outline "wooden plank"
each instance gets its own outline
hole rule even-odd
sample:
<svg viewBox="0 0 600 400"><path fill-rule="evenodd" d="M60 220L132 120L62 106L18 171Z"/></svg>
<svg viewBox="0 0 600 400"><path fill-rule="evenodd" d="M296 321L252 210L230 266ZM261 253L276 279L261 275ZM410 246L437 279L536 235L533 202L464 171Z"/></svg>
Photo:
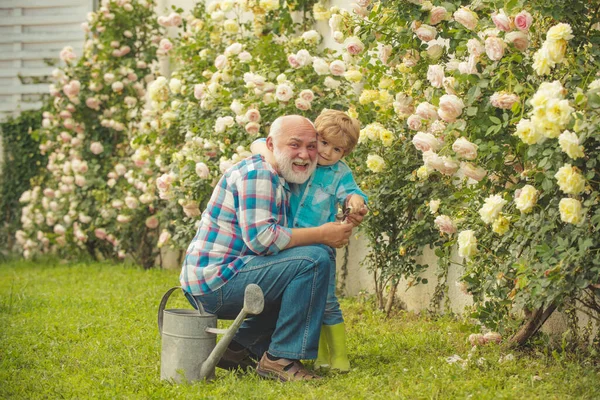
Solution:
<svg viewBox="0 0 600 400"><path fill-rule="evenodd" d="M28 94L39 94L48 93L49 89L49 84L31 84L27 85L18 85L4 86L0 86L0 95Z"/></svg>
<svg viewBox="0 0 600 400"><path fill-rule="evenodd" d="M81 15L49 15L47 16L24 16L2 17L0 19L0 26L12 26L19 25L23 26L44 25L53 25L76 24L80 24L86 20L85 16Z"/></svg>
<svg viewBox="0 0 600 400"><path fill-rule="evenodd" d="M51 1L47 0L43 1L37 0L2 0L0 3L0 9L25 8L23 9L44 8L53 8L73 6L80 6L82 2L79 0L57 0Z"/></svg>
<svg viewBox="0 0 600 400"><path fill-rule="evenodd" d="M9 78L14 77L15 79L18 75L25 77L40 77L52 75L52 71L57 67L46 67L44 68L16 68L10 69L6 68L4 69L0 69L0 78Z"/></svg>
<svg viewBox="0 0 600 400"><path fill-rule="evenodd" d="M15 103L0 103L0 112L5 112L22 111L29 110L38 109L42 107L42 102L27 102Z"/></svg>
<svg viewBox="0 0 600 400"><path fill-rule="evenodd" d="M75 39L84 40L84 33L80 29L80 31L49 33L26 33L8 34L0 35L0 43L41 43L64 42L72 41Z"/></svg>
<svg viewBox="0 0 600 400"><path fill-rule="evenodd" d="M44 51L32 51L10 52L0 53L0 61L17 60L30 60L53 59L58 59L60 51L52 50L46 50ZM74 47L74 52L78 57L82 55L82 49Z"/></svg>

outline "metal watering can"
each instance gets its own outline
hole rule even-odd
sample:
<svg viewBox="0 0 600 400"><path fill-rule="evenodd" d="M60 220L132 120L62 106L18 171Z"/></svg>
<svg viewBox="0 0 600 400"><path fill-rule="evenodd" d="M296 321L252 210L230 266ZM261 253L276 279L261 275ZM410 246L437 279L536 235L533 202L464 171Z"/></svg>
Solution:
<svg viewBox="0 0 600 400"><path fill-rule="evenodd" d="M173 292L182 287L173 287L165 293L159 306L158 315L158 323L159 331L162 337L161 364L161 380L172 380L177 383L197 381L205 379L210 380L215 377L215 367L225 351L245 317L249 314L260 314L264 307L264 297L261 288L255 284L249 284L245 290L244 303L242 309L232 324L228 329L217 329L217 316L204 311L202 304L198 302L192 297L198 310L182 309L165 309L168 299ZM220 341L216 343L216 334L224 334Z"/></svg>

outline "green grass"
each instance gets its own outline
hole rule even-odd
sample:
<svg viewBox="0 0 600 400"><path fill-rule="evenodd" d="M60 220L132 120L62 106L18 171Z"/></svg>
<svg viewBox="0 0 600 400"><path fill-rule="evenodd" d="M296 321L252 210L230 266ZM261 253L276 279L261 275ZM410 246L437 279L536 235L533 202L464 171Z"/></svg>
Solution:
<svg viewBox="0 0 600 400"><path fill-rule="evenodd" d="M592 358L558 353L541 348L520 353L493 345L477 349L467 367L447 363L446 358L455 354L467 359L470 349L465 339L477 327L446 317L433 318L401 312L389 320L373 309L370 301L344 300L342 304L347 322L352 371L347 375L329 376L319 383L281 383L260 379L253 373L238 375L218 370L215 382L188 385L174 385L160 380L160 339L156 324L156 313L160 298L168 288L177 284L178 271L150 270L104 264L61 264L46 262L11 262L0 265L0 399L68 398L239 399L255 398L332 399L382 399L397 398L418 399L441 398L506 399L519 398L536 399L600 398L600 370ZM182 295L169 302L169 307L188 307ZM499 357L510 353L515 356L515 361L499 363ZM484 358L479 366L474 360Z"/></svg>

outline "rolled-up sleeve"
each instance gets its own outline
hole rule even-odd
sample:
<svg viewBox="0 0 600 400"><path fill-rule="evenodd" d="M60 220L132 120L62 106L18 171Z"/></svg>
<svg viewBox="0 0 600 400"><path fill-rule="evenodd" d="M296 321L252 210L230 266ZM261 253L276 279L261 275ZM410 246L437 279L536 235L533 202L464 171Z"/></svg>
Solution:
<svg viewBox="0 0 600 400"><path fill-rule="evenodd" d="M291 239L291 230L281 225L285 219L284 199L282 199L280 184L279 177L271 171L258 169L248 171L244 179L237 179L238 203L236 205L239 225L244 243L253 252L258 255L276 254L287 246Z"/></svg>
<svg viewBox="0 0 600 400"><path fill-rule="evenodd" d="M344 171L336 190L336 197L339 204L344 204L345 200L352 194L356 194L362 197L367 204L368 198L366 194L359 188L355 181L351 172L348 170Z"/></svg>

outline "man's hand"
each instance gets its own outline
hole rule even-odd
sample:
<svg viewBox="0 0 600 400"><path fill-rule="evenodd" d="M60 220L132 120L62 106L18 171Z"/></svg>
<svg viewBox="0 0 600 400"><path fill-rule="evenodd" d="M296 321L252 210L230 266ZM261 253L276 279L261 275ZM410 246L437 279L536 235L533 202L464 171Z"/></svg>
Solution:
<svg viewBox="0 0 600 400"><path fill-rule="evenodd" d="M319 242L328 246L336 248L340 248L348 244L350 235L351 235L353 226L352 224L344 224L337 222L331 222L320 226L320 238Z"/></svg>

